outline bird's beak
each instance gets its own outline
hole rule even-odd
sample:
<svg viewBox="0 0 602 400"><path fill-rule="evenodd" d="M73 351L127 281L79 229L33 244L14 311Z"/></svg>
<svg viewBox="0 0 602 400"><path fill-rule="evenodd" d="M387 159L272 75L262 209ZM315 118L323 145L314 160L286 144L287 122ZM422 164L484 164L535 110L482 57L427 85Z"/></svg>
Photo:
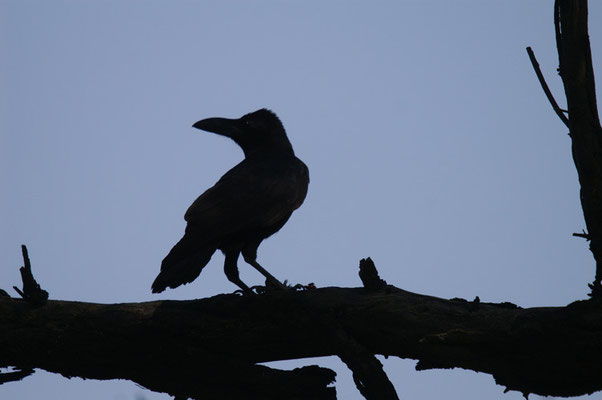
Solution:
<svg viewBox="0 0 602 400"><path fill-rule="evenodd" d="M192 125L194 126L192 127L202 130L210 132L229 137L235 139L238 135L240 131L240 123L238 119L216 118L208 118L199 121Z"/></svg>

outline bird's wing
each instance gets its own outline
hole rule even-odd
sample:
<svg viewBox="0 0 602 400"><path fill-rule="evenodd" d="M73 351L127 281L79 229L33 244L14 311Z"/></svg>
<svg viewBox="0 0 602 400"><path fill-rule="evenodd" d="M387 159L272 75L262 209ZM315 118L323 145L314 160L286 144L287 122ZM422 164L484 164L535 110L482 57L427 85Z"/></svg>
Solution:
<svg viewBox="0 0 602 400"><path fill-rule="evenodd" d="M188 223L188 228L207 236L207 240L218 240L248 230L253 230L267 228L289 217L292 212L301 205L305 197L308 179L306 166L301 163L289 163L283 167L277 168L261 163L254 163L244 160L228 172L213 186L196 199L186 212L185 219Z"/></svg>

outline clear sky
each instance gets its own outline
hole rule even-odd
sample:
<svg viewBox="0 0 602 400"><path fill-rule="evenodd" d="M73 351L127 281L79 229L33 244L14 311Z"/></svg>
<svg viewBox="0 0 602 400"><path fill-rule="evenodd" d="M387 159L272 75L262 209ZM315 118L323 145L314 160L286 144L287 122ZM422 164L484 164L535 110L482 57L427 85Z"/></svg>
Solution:
<svg viewBox="0 0 602 400"><path fill-rule="evenodd" d="M559 104L565 104L557 66L551 1L287 1L55 1L0 0L0 181L1 193L0 287L6 290L19 283L20 243L28 244L36 278L54 299L109 303L205 297L238 289L223 276L223 256L217 253L196 282L155 296L149 291L162 259L184 231L184 211L193 200L242 158L242 152L229 140L190 128L196 120L213 116L236 117L266 106L279 114L298 156L310 167L311 180L308 198L285 227L260 247L258 260L280 279L323 286L359 286L358 260L372 256L383 278L402 289L446 298L459 297L495 302L510 301L522 306L559 306L586 297L588 283L593 279L594 265L584 240L570 237L585 228L567 130L552 111L530 66L524 47L532 46ZM415 372L415 361L390 358L382 362L402 399L523 399L519 393L504 394L489 375L460 370ZM130 382L70 380L41 371L23 381L0 386L1 399L160 400L170 397L144 390ZM345 367L335 358L279 363L287 368L316 362L337 370L339 399L361 399ZM602 72L602 24L589 24L595 67ZM241 276L249 285L262 283L261 276L241 261ZM591 1L590 21L602 21L602 3Z"/></svg>

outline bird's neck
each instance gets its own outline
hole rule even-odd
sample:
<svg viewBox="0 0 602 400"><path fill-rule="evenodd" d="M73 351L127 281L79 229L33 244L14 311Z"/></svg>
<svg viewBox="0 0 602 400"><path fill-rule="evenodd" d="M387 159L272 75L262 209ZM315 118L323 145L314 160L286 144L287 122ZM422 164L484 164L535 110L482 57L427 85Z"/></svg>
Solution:
<svg viewBox="0 0 602 400"><path fill-rule="evenodd" d="M292 147L289 142L287 145L269 146L246 146L242 148L246 159L253 158L251 159L268 158L294 156L294 152Z"/></svg>

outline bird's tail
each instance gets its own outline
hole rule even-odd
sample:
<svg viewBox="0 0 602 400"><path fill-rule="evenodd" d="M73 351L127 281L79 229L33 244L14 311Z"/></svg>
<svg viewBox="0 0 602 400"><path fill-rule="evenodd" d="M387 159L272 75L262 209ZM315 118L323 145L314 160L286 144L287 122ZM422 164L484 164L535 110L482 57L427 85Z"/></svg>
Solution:
<svg viewBox="0 0 602 400"><path fill-rule="evenodd" d="M200 243L198 238L195 238L191 235L186 234L172 249L162 262L161 267L161 271L152 284L152 293L159 293L164 291L166 287L175 288L179 286L190 282L197 278L203 268L210 260L216 248L209 246L204 246Z"/></svg>

